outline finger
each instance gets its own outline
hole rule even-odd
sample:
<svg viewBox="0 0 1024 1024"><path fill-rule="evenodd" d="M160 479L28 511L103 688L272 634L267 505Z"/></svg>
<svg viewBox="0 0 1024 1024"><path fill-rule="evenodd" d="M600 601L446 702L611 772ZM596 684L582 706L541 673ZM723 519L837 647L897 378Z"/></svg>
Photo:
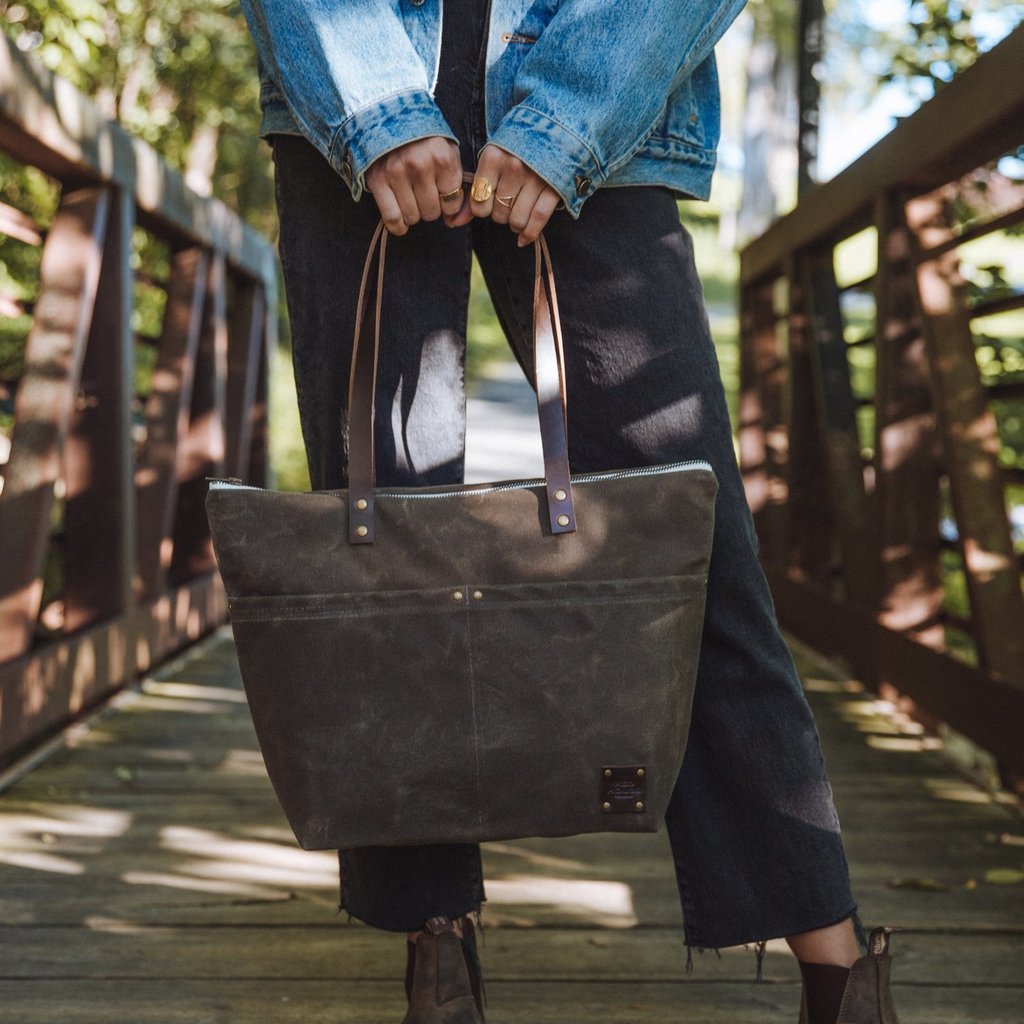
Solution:
<svg viewBox="0 0 1024 1024"><path fill-rule="evenodd" d="M558 205L560 198L550 187L546 187L535 203L527 224L519 234L517 245L521 247L533 243L538 237Z"/></svg>
<svg viewBox="0 0 1024 1024"><path fill-rule="evenodd" d="M407 178L403 177L392 182L392 189L406 225L413 225L419 222L420 214L417 199Z"/></svg>
<svg viewBox="0 0 1024 1024"><path fill-rule="evenodd" d="M461 212L465 196L465 192L460 174L458 181L453 183L447 188L445 184L446 176L440 175L437 183L439 196L438 195L441 213L447 222L449 218L456 216Z"/></svg>
<svg viewBox="0 0 1024 1024"><path fill-rule="evenodd" d="M445 223L450 227L454 228L464 226L474 219L471 201L465 189L463 195L463 204L457 213L452 216L445 215Z"/></svg>
<svg viewBox="0 0 1024 1024"><path fill-rule="evenodd" d="M470 191L472 213L478 217L490 217L493 209L493 190L501 175L502 151L490 146L483 148Z"/></svg>
<svg viewBox="0 0 1024 1024"><path fill-rule="evenodd" d="M418 211L421 219L427 221L437 220L441 214L441 205L439 193L435 177L431 174L427 177L415 179L412 184L414 196L418 207Z"/></svg>
<svg viewBox="0 0 1024 1024"><path fill-rule="evenodd" d="M535 204L542 192L547 186L539 179L535 178L525 183L512 210L508 223L512 231L517 234L521 233L528 223Z"/></svg>
<svg viewBox="0 0 1024 1024"><path fill-rule="evenodd" d="M392 235L399 236L404 235L408 229L395 196L391 188L383 184L379 184L374 187L372 193L386 228Z"/></svg>
<svg viewBox="0 0 1024 1024"><path fill-rule="evenodd" d="M508 223L515 204L522 189L522 181L503 176L495 187L494 200L491 217L494 222L503 225Z"/></svg>

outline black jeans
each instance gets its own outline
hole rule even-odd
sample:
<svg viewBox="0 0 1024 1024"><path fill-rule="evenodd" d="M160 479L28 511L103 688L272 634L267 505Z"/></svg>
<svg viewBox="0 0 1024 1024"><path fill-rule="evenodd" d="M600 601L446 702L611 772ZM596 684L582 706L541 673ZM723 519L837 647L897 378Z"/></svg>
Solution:
<svg viewBox="0 0 1024 1024"><path fill-rule="evenodd" d="M737 466L721 380L689 239L670 191L654 186L600 190L588 200L578 221L556 212L545 231L555 267L567 360L570 460L574 473L700 458L710 461L720 481L702 650L686 757L666 817L689 946L720 947L793 934L839 922L854 913L847 866L814 723L783 637L757 556L757 542ZM460 482L463 470L464 411L463 366L471 255L475 251L506 337L522 366L530 366L533 253L504 226L477 219L461 230L424 222L388 244L377 414L377 480L385 486ZM279 135L273 139L280 235L302 430L315 490L345 486L345 400L357 288L371 233L380 219L371 195L354 204L348 189L306 140ZM484 894L479 846L442 845L341 850L342 908L377 928L412 932L433 915L458 916L480 908ZM437 101L460 142L464 168L470 170L484 142L482 77L485 4L446 4Z"/></svg>

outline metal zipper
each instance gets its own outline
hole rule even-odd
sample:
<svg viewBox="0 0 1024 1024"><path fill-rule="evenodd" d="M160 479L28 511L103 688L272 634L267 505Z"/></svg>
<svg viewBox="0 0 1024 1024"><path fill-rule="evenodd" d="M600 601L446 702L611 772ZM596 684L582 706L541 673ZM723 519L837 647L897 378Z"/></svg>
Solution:
<svg viewBox="0 0 1024 1024"><path fill-rule="evenodd" d="M374 495L379 498L395 498L423 500L508 492L546 486L543 478L531 479L478 487L470 485L457 490L427 493L413 491L377 490ZM571 484L575 485L631 478L649 477L683 471L700 470L713 471L711 465L703 460L691 460L667 465L571 476ZM212 487L257 490L267 490L256 486L243 484L235 478L209 478ZM316 493L341 494L342 490L330 490Z"/></svg>

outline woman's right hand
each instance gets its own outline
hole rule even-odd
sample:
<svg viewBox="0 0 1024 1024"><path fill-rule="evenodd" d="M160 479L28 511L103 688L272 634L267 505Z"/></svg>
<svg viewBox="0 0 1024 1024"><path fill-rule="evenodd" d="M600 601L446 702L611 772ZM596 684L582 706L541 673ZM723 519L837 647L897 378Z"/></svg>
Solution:
<svg viewBox="0 0 1024 1024"><path fill-rule="evenodd" d="M461 210L464 196L459 147L449 139L441 136L431 136L405 144L379 157L368 169L365 176L366 186L374 198L388 231L395 236L404 235L410 226L422 220L433 221L444 215L453 216ZM441 194L454 193L457 188L459 193L446 200L441 199Z"/></svg>

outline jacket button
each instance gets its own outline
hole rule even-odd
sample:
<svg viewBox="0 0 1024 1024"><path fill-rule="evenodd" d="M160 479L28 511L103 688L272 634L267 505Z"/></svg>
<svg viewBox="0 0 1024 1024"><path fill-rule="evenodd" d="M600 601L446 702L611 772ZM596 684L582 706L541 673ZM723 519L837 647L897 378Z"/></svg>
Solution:
<svg viewBox="0 0 1024 1024"><path fill-rule="evenodd" d="M351 164L348 159L347 159L342 162L340 169L340 173L342 178L346 183L350 183L352 178Z"/></svg>
<svg viewBox="0 0 1024 1024"><path fill-rule="evenodd" d="M575 178L576 190L577 195L581 197L588 195L591 189L592 183L590 178L577 175Z"/></svg>

